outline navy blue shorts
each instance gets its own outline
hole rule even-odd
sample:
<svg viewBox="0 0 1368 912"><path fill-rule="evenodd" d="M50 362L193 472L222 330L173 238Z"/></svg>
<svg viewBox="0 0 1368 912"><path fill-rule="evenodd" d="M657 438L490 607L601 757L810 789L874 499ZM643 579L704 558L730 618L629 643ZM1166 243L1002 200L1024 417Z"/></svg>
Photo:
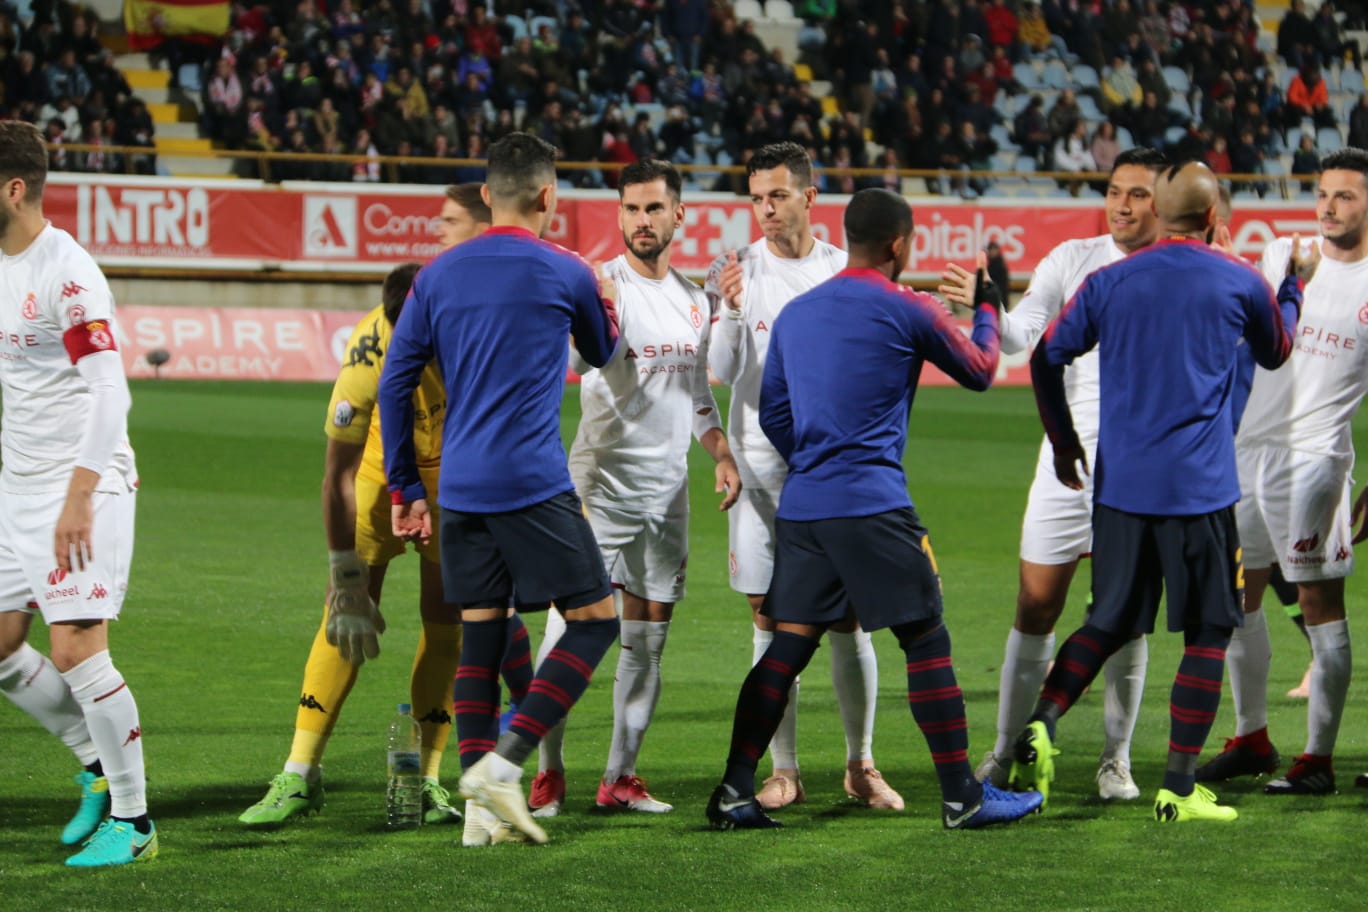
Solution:
<svg viewBox="0 0 1368 912"><path fill-rule="evenodd" d="M1153 633L1161 596L1166 596L1168 630L1177 632L1196 625L1231 628L1243 625L1243 566L1233 507L1193 516L1158 516L1131 514L1101 505L1094 506L1092 559L1093 601L1088 621L1095 626L1116 634Z"/></svg>
<svg viewBox="0 0 1368 912"><path fill-rule="evenodd" d="M777 622L828 626L841 621L852 611L863 629L871 631L941 616L943 604L940 581L928 535L911 506L865 517L839 518L803 522L777 519L775 529L775 561L773 577L762 613Z"/></svg>
<svg viewBox="0 0 1368 912"><path fill-rule="evenodd" d="M516 590L520 612L545 609L552 600L564 612L611 597L612 591L593 532L583 512L579 498L571 491L525 508L505 513L469 513L445 509L441 510L440 530L443 582L447 602L461 606L505 607Z"/></svg>

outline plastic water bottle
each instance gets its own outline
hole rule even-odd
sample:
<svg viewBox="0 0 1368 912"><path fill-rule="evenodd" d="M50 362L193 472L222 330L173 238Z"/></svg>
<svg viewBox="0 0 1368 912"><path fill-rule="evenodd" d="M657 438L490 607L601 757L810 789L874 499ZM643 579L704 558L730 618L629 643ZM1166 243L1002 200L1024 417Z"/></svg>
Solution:
<svg viewBox="0 0 1368 912"><path fill-rule="evenodd" d="M386 794L386 827L393 830L416 828L422 823L421 802L420 727L412 715L411 704L401 703L388 731L387 745L388 779Z"/></svg>

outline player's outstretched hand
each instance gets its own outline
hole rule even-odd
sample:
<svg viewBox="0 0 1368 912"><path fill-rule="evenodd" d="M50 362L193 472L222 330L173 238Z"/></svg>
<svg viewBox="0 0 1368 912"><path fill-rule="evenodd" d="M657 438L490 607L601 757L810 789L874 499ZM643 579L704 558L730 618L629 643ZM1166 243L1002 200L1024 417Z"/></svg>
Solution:
<svg viewBox="0 0 1368 912"><path fill-rule="evenodd" d="M744 291L742 268L735 252L727 253L726 264L719 277L718 285L725 303L730 308L735 311L741 311Z"/></svg>
<svg viewBox="0 0 1368 912"><path fill-rule="evenodd" d="M985 252L979 251L976 260L976 266L973 303L975 307L986 304L992 306L1000 313L1003 309L1003 300L1000 289L987 275L987 257Z"/></svg>
<svg viewBox="0 0 1368 912"><path fill-rule="evenodd" d="M409 502L392 505L392 530L394 535L406 541L413 541L425 546L432 538L432 518L424 498Z"/></svg>
<svg viewBox="0 0 1368 912"><path fill-rule="evenodd" d="M1075 446L1055 447L1053 456L1056 475L1059 481L1067 487L1074 490L1083 490L1084 486L1082 478L1089 474L1086 452L1081 446ZM1080 476L1080 465L1082 471Z"/></svg>
<svg viewBox="0 0 1368 912"><path fill-rule="evenodd" d="M359 667L366 660L379 656L379 636L386 628L384 619L368 592L369 568L355 551L329 551L330 584L327 602L328 610L325 634L328 643L337 649L342 658Z"/></svg>
<svg viewBox="0 0 1368 912"><path fill-rule="evenodd" d="M724 458L717 463L715 470L715 476L716 482L715 493L724 493L724 497L719 506L720 511L729 510L738 500L742 485L736 463L733 458Z"/></svg>
<svg viewBox="0 0 1368 912"><path fill-rule="evenodd" d="M1351 527L1356 527L1351 544L1357 544L1368 538L1368 485L1360 493L1353 505L1351 517Z"/></svg>
<svg viewBox="0 0 1368 912"><path fill-rule="evenodd" d="M1314 275L1321 259L1321 252L1319 243L1315 239L1303 249L1300 234L1294 234L1292 241L1292 247L1287 267L1287 277L1295 275L1300 278L1303 283L1309 282Z"/></svg>
<svg viewBox="0 0 1368 912"><path fill-rule="evenodd" d="M941 297L950 304L966 308L973 308L976 283L976 273L952 263L947 265L941 274L941 283L937 289Z"/></svg>

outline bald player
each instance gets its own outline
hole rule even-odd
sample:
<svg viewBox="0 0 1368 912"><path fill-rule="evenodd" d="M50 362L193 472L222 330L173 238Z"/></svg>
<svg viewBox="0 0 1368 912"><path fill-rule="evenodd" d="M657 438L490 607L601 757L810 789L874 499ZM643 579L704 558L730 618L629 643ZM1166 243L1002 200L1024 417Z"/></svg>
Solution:
<svg viewBox="0 0 1368 912"><path fill-rule="evenodd" d="M1077 490L1089 469L1065 395L1064 369L1074 359L1098 347L1101 393L1093 524L1093 606L1085 625L1065 641L1045 682L1031 720L1016 742L1013 778L1034 782L1044 794L1052 781L1055 725L1097 674L1105 660L1135 635L1153 632L1161 597L1166 595L1168 630L1184 634L1184 651L1171 693L1169 755L1163 783L1156 796L1155 815L1160 822L1235 820L1236 809L1218 805L1211 791L1195 783L1194 769L1218 707L1225 653L1234 628L1242 623L1243 568L1233 509L1240 496L1234 449L1234 397L1242 337L1258 365L1272 370L1288 359L1301 303L1301 281L1294 252L1276 295L1261 275L1246 263L1207 245L1217 218L1218 182L1206 165L1191 163L1167 169L1156 182L1154 205L1161 241L1091 275L1048 330L1032 357L1032 378L1060 482Z"/></svg>

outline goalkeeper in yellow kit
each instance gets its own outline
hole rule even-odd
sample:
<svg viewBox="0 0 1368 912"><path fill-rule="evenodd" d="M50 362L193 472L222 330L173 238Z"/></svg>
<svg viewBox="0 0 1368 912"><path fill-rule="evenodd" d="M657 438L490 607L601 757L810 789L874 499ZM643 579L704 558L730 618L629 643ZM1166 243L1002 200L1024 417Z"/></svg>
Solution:
<svg viewBox="0 0 1368 912"><path fill-rule="evenodd" d="M267 795L238 818L248 826L273 826L321 809L325 800L320 767L325 747L361 664L379 654L378 638L386 626L378 608L388 563L405 552L405 543L393 535L376 404L379 380L391 332L420 264L398 266L385 278L381 304L362 318L351 335L333 391L325 427L327 439L322 504L330 567L327 607L306 664L293 741L285 768L272 779ZM451 683L460 657L460 613L444 602L437 538L416 547L421 557L420 595L422 628L411 680L411 701L422 732L423 814L425 823L457 823L461 819L438 780L441 758L451 731ZM429 365L415 394L414 440L425 482L436 490L446 395L435 366ZM480 198L478 183L449 187L436 228L444 250L477 235L490 225L490 211Z"/></svg>

